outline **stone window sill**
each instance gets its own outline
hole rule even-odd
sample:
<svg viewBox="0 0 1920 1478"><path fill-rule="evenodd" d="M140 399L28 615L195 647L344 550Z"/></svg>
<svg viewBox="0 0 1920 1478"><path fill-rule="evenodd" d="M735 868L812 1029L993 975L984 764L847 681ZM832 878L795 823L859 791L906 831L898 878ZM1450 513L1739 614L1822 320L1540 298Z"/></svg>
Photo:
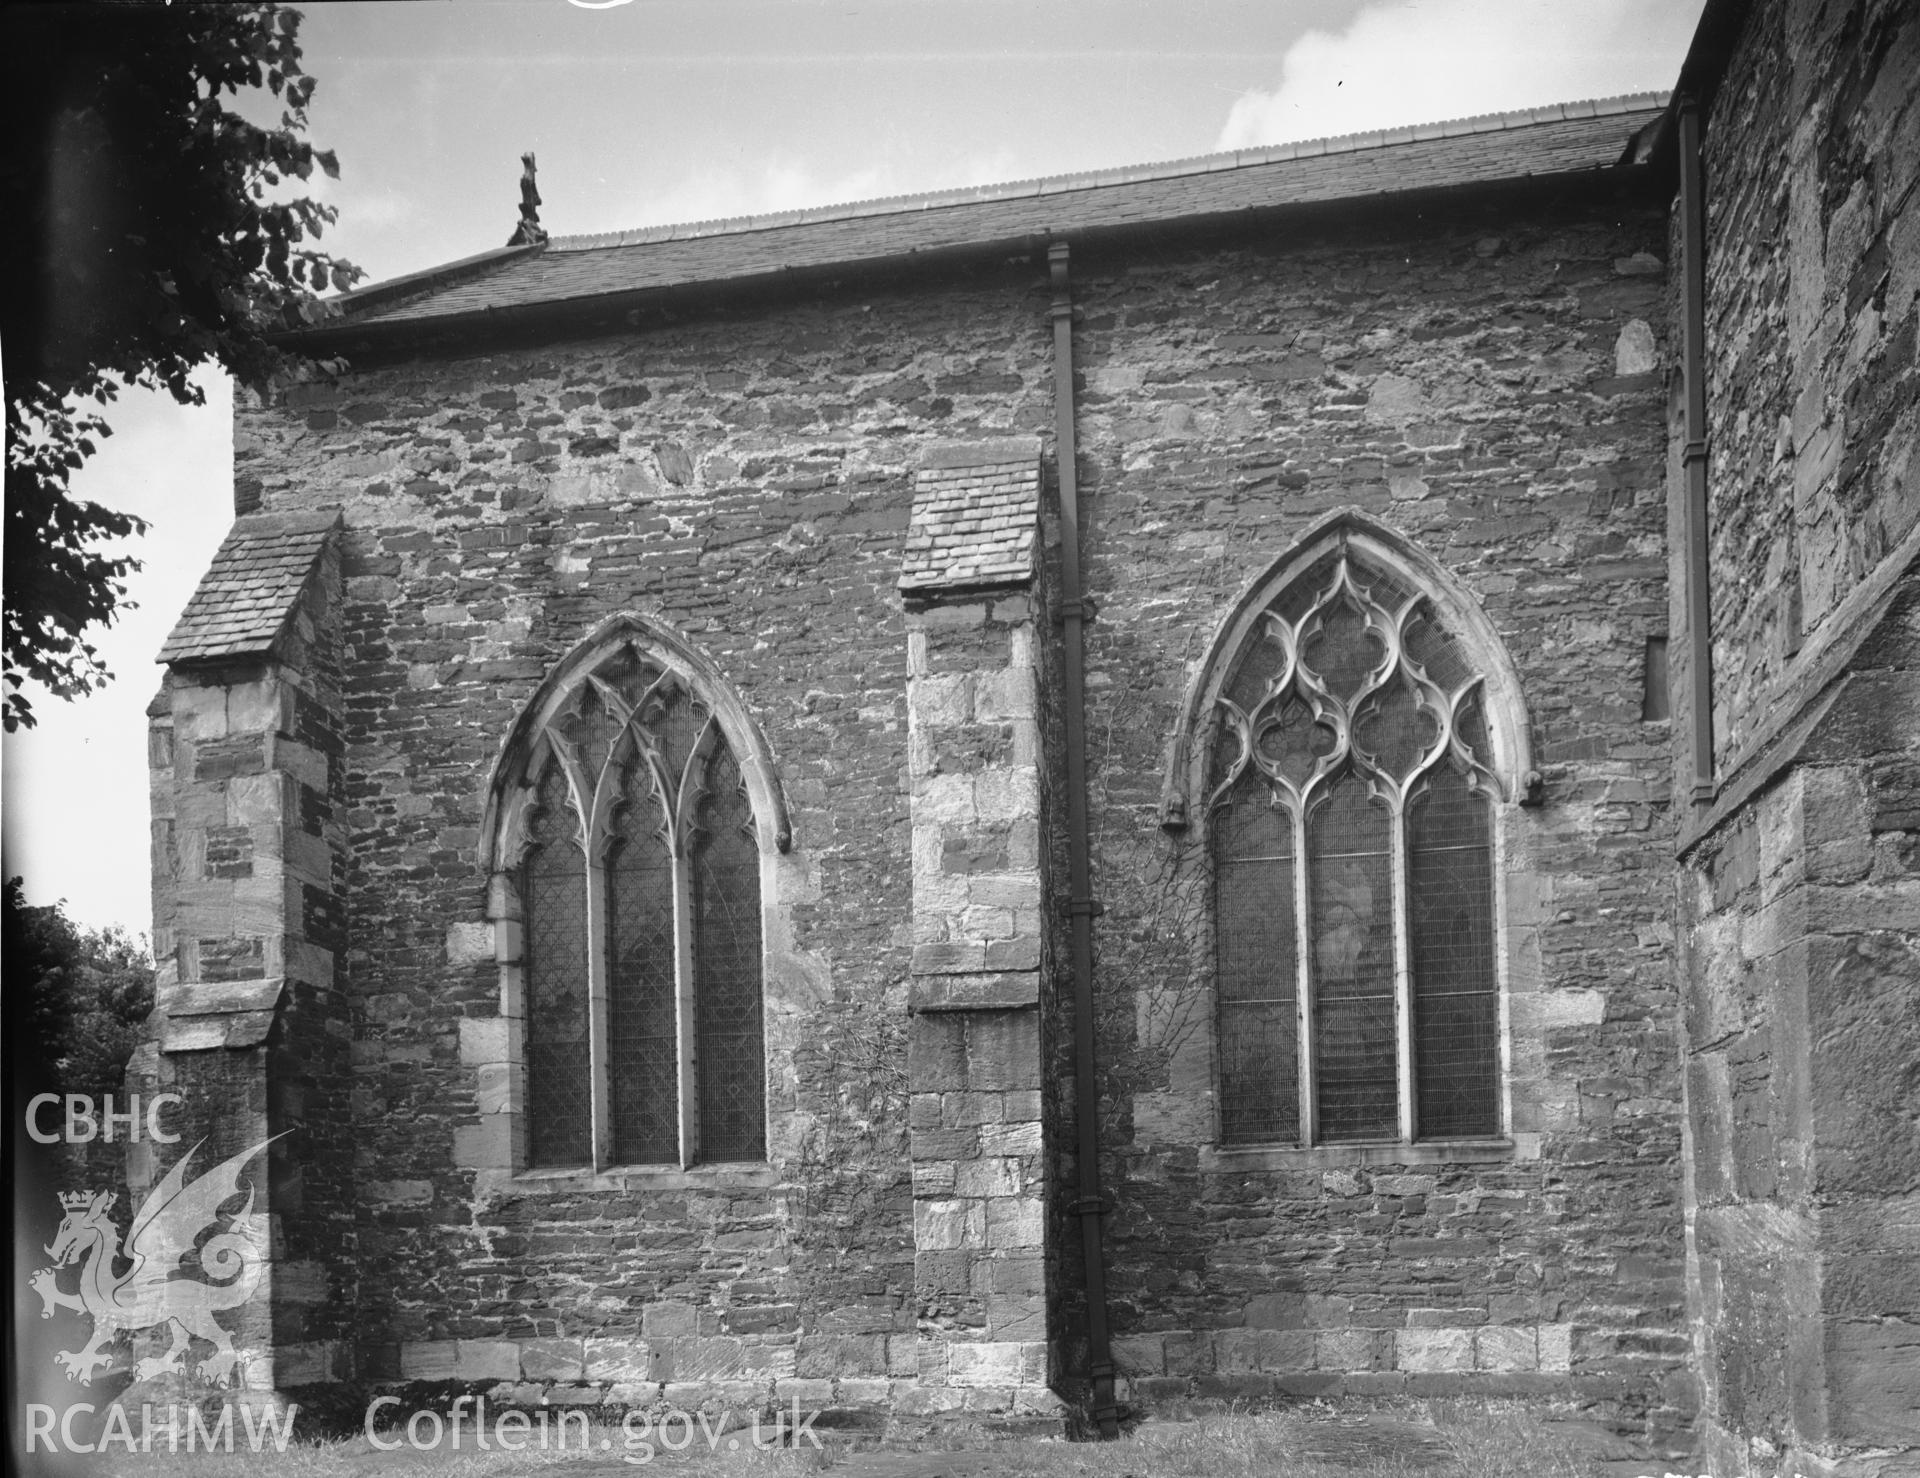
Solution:
<svg viewBox="0 0 1920 1478"><path fill-rule="evenodd" d="M616 1166L597 1171L586 1167L524 1170L513 1175L513 1188L525 1192L629 1192L708 1191L773 1187L780 1178L774 1166L763 1162L726 1162L685 1167L666 1165Z"/></svg>
<svg viewBox="0 0 1920 1478"><path fill-rule="evenodd" d="M1524 1134L1508 1138L1458 1141L1347 1143L1309 1147L1277 1146L1201 1147L1198 1167L1204 1172L1337 1169L1373 1166L1410 1168L1538 1159L1538 1135Z"/></svg>

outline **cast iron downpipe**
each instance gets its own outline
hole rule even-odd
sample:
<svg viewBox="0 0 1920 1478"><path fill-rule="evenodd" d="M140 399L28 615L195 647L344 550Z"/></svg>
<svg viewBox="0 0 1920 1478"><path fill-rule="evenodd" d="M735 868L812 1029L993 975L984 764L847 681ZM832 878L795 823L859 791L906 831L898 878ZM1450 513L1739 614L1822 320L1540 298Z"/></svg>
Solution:
<svg viewBox="0 0 1920 1478"><path fill-rule="evenodd" d="M1061 529L1064 713L1066 744L1072 958L1075 985L1076 1093L1078 1192L1068 1211L1081 1221L1085 1276L1091 1416L1104 1440L1118 1436L1115 1377L1108 1330L1101 1223L1104 1208L1099 1165L1098 1092L1092 957L1092 921L1102 907L1091 897L1084 702L1084 622L1092 610L1082 593L1079 551L1069 248L1058 242L1048 252L1053 290L1051 315L1054 331L1056 441Z"/></svg>
<svg viewBox="0 0 1920 1478"><path fill-rule="evenodd" d="M1710 591L1708 581L1708 461L1705 348L1705 206L1702 181L1701 120L1697 101L1685 95L1678 103L1679 192L1682 223L1683 364L1685 435L1682 457L1685 485L1685 572L1691 679L1692 761L1691 802L1697 807L1710 805L1716 795L1712 695Z"/></svg>

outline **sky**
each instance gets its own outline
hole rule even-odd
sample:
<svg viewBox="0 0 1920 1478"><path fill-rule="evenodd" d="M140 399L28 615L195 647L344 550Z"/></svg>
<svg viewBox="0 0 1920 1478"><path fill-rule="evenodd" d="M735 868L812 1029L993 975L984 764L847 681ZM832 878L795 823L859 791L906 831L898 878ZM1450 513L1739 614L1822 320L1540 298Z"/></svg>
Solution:
<svg viewBox="0 0 1920 1478"><path fill-rule="evenodd" d="M543 224L555 235L579 235L1066 173L1671 87L1702 3L1698 0L919 0L417 0L412 3L306 4L300 35L307 70L317 79L307 136L339 155L341 179L310 181L309 192L341 212L320 245L382 280L504 245L518 217L520 154L537 153ZM74 480L74 493L148 519L148 533L129 543L146 567L129 581L134 608L97 640L116 679L104 690L71 705L34 693L39 728L5 738L0 773L6 874L23 876L30 903L62 901L78 923L144 933L150 924L145 710L162 676L153 659L231 520L231 389L219 371L205 370L206 406L185 410L163 395L124 394L110 414L115 433Z"/></svg>

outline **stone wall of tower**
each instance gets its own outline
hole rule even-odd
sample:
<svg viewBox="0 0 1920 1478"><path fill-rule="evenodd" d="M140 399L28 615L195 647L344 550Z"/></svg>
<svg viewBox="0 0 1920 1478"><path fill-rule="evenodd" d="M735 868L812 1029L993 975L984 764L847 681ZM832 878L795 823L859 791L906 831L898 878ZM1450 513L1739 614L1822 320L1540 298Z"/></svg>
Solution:
<svg viewBox="0 0 1920 1478"><path fill-rule="evenodd" d="M1920 21L1910 5L1768 3L1752 6L1706 123L1706 308L1714 798L1681 819L1680 953L1689 1130L1690 1311L1704 1394L1702 1436L1715 1473L1775 1466L1808 1473L1908 1471L1920 1442L1920 1250L1912 1126L1920 1101L1909 1070L1920 979L1920 669L1914 604L1920 543L1920 204ZM1685 608L1675 592L1675 652L1683 651ZM1676 469L1674 528L1681 527L1682 484Z"/></svg>

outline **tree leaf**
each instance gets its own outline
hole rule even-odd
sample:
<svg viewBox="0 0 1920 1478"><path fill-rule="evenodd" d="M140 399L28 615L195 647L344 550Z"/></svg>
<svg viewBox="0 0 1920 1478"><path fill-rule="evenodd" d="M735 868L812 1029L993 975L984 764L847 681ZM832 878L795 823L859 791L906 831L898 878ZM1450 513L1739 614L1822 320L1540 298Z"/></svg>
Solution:
<svg viewBox="0 0 1920 1478"><path fill-rule="evenodd" d="M283 322L327 313L315 293L356 281L359 269L302 244L335 219L332 209L307 200L269 203L263 194L291 176L310 179L314 162L337 179L337 160L302 136L315 81L301 66L298 11L271 3L0 6L0 54L9 58L9 164L0 174L0 217L15 228L0 235L4 280L46 287L0 297L0 338L8 350L5 524L4 725L9 730L33 723L30 686L71 698L108 678L89 642L74 640L123 609L131 557L103 555L100 543L140 530L139 521L70 497L70 479L111 432L98 415L124 384L161 387L185 404L205 399L191 372L211 359L254 388L264 387L290 360L271 336ZM245 86L268 87L285 101L279 128L260 127L235 112L226 100ZM88 198L106 202L98 223L63 212L55 169L86 166Z"/></svg>

